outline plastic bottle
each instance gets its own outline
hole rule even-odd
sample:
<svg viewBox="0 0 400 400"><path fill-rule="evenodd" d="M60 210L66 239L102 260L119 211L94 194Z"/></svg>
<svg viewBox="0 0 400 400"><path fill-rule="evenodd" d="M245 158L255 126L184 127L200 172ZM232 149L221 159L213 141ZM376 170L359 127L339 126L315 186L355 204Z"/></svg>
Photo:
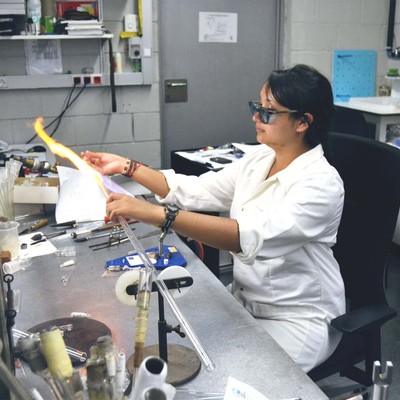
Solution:
<svg viewBox="0 0 400 400"><path fill-rule="evenodd" d="M122 73L122 60L121 53L117 52L114 56L114 67L115 73Z"/></svg>
<svg viewBox="0 0 400 400"><path fill-rule="evenodd" d="M41 30L40 26L41 16L41 0L28 0L27 3L27 16L29 24L29 33L36 35L39 35Z"/></svg>
<svg viewBox="0 0 400 400"><path fill-rule="evenodd" d="M41 22L41 32L44 33L53 33L54 31L54 27L56 20L56 4L55 0L41 0L41 15L42 13Z"/></svg>

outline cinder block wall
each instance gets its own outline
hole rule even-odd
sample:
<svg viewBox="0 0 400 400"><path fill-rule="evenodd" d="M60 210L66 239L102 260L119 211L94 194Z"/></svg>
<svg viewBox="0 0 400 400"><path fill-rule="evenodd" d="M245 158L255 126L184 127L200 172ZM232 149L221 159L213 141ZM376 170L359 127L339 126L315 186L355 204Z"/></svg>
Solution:
<svg viewBox="0 0 400 400"><path fill-rule="evenodd" d="M389 11L389 0L285 0L284 11L283 46L282 63L285 68L298 63L303 63L312 65L331 80L332 74L332 55L334 49L364 49L377 51L376 95L378 95L378 88L381 84L386 83L385 76L389 68L400 68L400 60L391 60L386 56L387 35ZM397 3L395 30L398 38L400 31L400 2ZM394 237L394 242L400 245L400 215ZM400 46L400 42L394 45L394 47Z"/></svg>
<svg viewBox="0 0 400 400"><path fill-rule="evenodd" d="M386 45L389 9L389 0L285 0L282 61L284 66L288 67L298 63L311 64L331 80L332 74L332 57L334 49L344 49L351 50L356 49L377 50L377 70L376 89L381 84L388 69L389 61L386 55Z"/></svg>

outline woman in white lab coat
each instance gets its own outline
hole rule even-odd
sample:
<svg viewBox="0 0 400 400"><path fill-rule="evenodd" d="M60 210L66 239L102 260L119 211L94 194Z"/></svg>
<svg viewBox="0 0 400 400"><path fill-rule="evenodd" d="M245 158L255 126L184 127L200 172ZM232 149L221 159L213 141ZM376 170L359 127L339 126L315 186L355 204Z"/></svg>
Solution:
<svg viewBox="0 0 400 400"><path fill-rule="evenodd" d="M344 288L338 265L331 250L335 242L342 211L344 194L343 183L337 172L325 159L322 145L334 110L331 86L326 78L312 68L302 65L298 65L290 69L273 72L261 90L258 102L249 102L258 142L262 144L257 150L217 172L208 172L199 177L176 174L173 170L157 171L125 158L113 154L85 152L81 155L100 172L106 175L123 173L154 192L162 205L153 204L140 199L114 193L107 199L107 214L112 220L119 216L132 217L148 224L170 226L178 233L198 240L208 245L231 252L234 260L232 294L259 322L287 353L306 371L323 362L334 350L340 339L340 333L329 326L330 321L345 311ZM230 212L230 218L193 213L201 210Z"/></svg>

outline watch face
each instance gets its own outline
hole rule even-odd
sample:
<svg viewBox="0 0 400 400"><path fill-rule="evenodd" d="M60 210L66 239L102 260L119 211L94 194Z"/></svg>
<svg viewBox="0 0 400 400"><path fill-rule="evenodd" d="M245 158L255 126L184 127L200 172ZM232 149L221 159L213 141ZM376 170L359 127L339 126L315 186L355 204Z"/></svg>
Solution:
<svg viewBox="0 0 400 400"><path fill-rule="evenodd" d="M174 204L168 204L167 207L168 211L174 213L178 212L180 210L179 207Z"/></svg>

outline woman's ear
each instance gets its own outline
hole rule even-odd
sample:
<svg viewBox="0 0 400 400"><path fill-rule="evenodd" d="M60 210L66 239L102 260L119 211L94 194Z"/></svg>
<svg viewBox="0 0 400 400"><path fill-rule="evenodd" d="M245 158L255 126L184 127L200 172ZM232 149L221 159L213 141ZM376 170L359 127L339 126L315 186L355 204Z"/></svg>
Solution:
<svg viewBox="0 0 400 400"><path fill-rule="evenodd" d="M312 114L308 113L304 113L298 120L298 122L297 131L300 132L305 133L313 121L313 117Z"/></svg>
<svg viewBox="0 0 400 400"><path fill-rule="evenodd" d="M309 113L305 113L300 119L301 123L307 124L308 126L312 124L313 120L313 115Z"/></svg>

